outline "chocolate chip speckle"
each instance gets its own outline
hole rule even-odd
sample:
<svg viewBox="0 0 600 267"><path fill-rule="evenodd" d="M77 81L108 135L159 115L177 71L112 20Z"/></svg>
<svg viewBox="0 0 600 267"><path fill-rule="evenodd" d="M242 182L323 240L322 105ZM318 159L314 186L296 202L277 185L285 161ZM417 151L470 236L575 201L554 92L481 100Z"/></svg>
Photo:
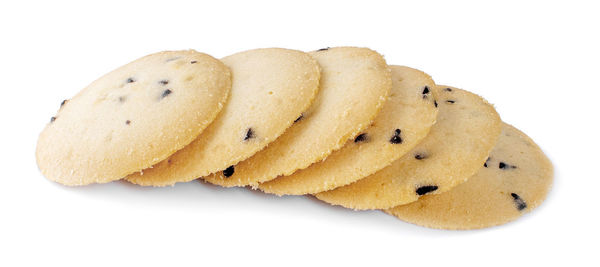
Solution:
<svg viewBox="0 0 600 267"><path fill-rule="evenodd" d="M132 83L136 81L133 79L135 78L132 77L128 78L126 82L128 83Z"/></svg>
<svg viewBox="0 0 600 267"><path fill-rule="evenodd" d="M434 100L434 105L437 109L438 105L438 104L436 100Z"/></svg>
<svg viewBox="0 0 600 267"><path fill-rule="evenodd" d="M453 90L450 88L445 88L445 91L451 92Z"/></svg>
<svg viewBox="0 0 600 267"><path fill-rule="evenodd" d="M507 164L503 162L500 162L499 165L499 169L504 169L504 170L517 168L516 166Z"/></svg>
<svg viewBox="0 0 600 267"><path fill-rule="evenodd" d="M424 99L428 97L427 96L430 92L429 88L427 87L429 86L425 86L422 92L423 96Z"/></svg>
<svg viewBox="0 0 600 267"><path fill-rule="evenodd" d="M301 114L298 118L294 120L294 124L295 123L303 119L303 114Z"/></svg>
<svg viewBox="0 0 600 267"><path fill-rule="evenodd" d="M69 101L66 99L61 102L60 107L62 107Z"/></svg>
<svg viewBox="0 0 600 267"><path fill-rule="evenodd" d="M527 205L523 199L517 194L515 193L511 193L511 195L513 199L518 210L520 211L524 210L527 206Z"/></svg>
<svg viewBox="0 0 600 267"><path fill-rule="evenodd" d="M51 123L55 121L56 119L56 117L51 117L50 122Z"/></svg>
<svg viewBox="0 0 600 267"><path fill-rule="evenodd" d="M130 120L126 120L125 124L128 125L130 125L131 121Z"/></svg>
<svg viewBox="0 0 600 267"><path fill-rule="evenodd" d="M190 64L196 64L198 62L194 60L195 61L191 61Z"/></svg>
<svg viewBox="0 0 600 267"><path fill-rule="evenodd" d="M165 89L167 90L164 90L161 96L161 98L164 98L172 93L173 92L169 89Z"/></svg>
<svg viewBox="0 0 600 267"><path fill-rule="evenodd" d="M252 138L254 138L254 132L252 128L248 128L244 137L243 140L246 141Z"/></svg>
<svg viewBox="0 0 600 267"><path fill-rule="evenodd" d="M329 50L331 48L329 47L325 47L327 48L322 48L317 50L317 52Z"/></svg>
<svg viewBox="0 0 600 267"><path fill-rule="evenodd" d="M167 80L162 80L158 82L162 85L166 85L170 82Z"/></svg>
<svg viewBox="0 0 600 267"><path fill-rule="evenodd" d="M438 186L434 185L428 185L426 186L422 186L418 188L417 187L416 193L421 196L434 191L438 189Z"/></svg>
<svg viewBox="0 0 600 267"><path fill-rule="evenodd" d="M235 171L233 164L232 166L230 166L224 170L223 169L223 174L225 177L229 177L233 175Z"/></svg>
<svg viewBox="0 0 600 267"><path fill-rule="evenodd" d="M403 141L400 135L401 134L401 130L400 129L396 129L394 132L394 134L389 141L390 143L395 144L401 144Z"/></svg>
<svg viewBox="0 0 600 267"><path fill-rule="evenodd" d="M446 100L447 103L453 104L457 101L454 100Z"/></svg>
<svg viewBox="0 0 600 267"><path fill-rule="evenodd" d="M118 99L119 102L122 103L126 101L127 97L125 96L120 96Z"/></svg>
<svg viewBox="0 0 600 267"><path fill-rule="evenodd" d="M368 141L368 135L365 133L361 133L363 134L359 134L354 140L355 143L363 142Z"/></svg>
<svg viewBox="0 0 600 267"><path fill-rule="evenodd" d="M486 168L488 167L487 163L491 160L491 157L488 157L486 161L483 166Z"/></svg>

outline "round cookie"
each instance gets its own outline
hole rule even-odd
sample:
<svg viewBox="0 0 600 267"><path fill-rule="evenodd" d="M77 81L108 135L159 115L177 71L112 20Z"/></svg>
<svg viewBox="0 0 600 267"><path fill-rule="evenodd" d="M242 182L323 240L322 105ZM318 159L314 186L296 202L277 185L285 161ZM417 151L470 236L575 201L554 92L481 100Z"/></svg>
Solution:
<svg viewBox="0 0 600 267"><path fill-rule="evenodd" d="M216 172L221 171L251 156L281 135L312 103L319 89L320 68L316 61L309 54L299 51L275 48L249 50L223 58L222 62L230 68L232 73L232 87L229 98L222 111L211 125L194 141L168 158L141 173L133 173L126 178L129 182L146 186L162 186L189 181Z"/></svg>
<svg viewBox="0 0 600 267"><path fill-rule="evenodd" d="M280 137L266 148L248 159L221 172L205 177L205 180L211 183L229 187L250 185L255 186L259 183L271 180L281 175L289 175L327 157L332 152L343 146L347 140L353 138L369 126L385 102L392 85L390 70L382 56L368 48L339 47L310 52L322 68L320 90L312 106L298 118L297 122Z"/></svg>
<svg viewBox="0 0 600 267"><path fill-rule="evenodd" d="M41 171L48 179L67 185L83 185L93 183L104 183L123 178L129 174L146 168L166 158L195 139L217 115L227 98L231 85L230 71L224 64L208 55L191 50L160 52L140 58L105 75L92 83L71 99L63 101L57 114L40 134L37 145L36 154L37 163Z"/></svg>
<svg viewBox="0 0 600 267"><path fill-rule="evenodd" d="M408 222L427 227L445 229L478 229L503 224L514 220L537 207L542 203L551 188L553 177L553 168L550 161L536 144L526 135L508 124L504 124L498 141L485 164L476 175L449 191L441 194L424 196L416 202L386 210L386 212Z"/></svg>
<svg viewBox="0 0 600 267"><path fill-rule="evenodd" d="M313 194L349 184L369 175L387 166L406 153L420 142L428 133L431 127L435 122L438 110L435 106L431 89L434 85L430 76L418 70L400 66L390 66L392 75L392 88L388 99L371 126L339 150L334 152L324 160L313 164L305 169L299 170L288 176L283 176L259 185L259 189L265 192L280 195L292 195Z"/></svg>
<svg viewBox="0 0 600 267"><path fill-rule="evenodd" d="M444 192L463 182L478 171L494 146L501 130L501 121L494 108L479 96L460 89L442 86L434 88L439 109L437 121L426 138L411 151L387 167L375 173L352 184L332 190L316 194L317 198L329 203L355 209L385 209L415 201L421 196L430 193L434 194Z"/></svg>

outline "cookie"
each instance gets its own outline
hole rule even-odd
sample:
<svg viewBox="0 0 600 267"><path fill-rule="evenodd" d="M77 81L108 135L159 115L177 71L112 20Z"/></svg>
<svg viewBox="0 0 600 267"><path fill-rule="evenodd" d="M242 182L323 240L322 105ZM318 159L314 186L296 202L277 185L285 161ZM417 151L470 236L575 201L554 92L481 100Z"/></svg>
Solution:
<svg viewBox="0 0 600 267"><path fill-rule="evenodd" d="M162 52L142 57L107 74L92 83L70 100L63 101L59 110L41 133L38 140L36 152L37 163L41 171L48 179L67 185L83 185L93 183L104 183L123 178L129 174L149 167L159 162L191 142L214 120L227 98L231 85L230 71L222 62L208 55L191 50Z"/></svg>
<svg viewBox="0 0 600 267"><path fill-rule="evenodd" d="M332 190L316 194L317 198L329 203L355 209L385 209L415 201L422 195L442 193L463 182L478 171L484 163L495 144L501 130L501 121L494 108L479 96L460 89L443 86L439 86L434 89L439 110L436 124L432 127L428 136L410 152L387 167L375 173L352 184Z"/></svg>
<svg viewBox="0 0 600 267"><path fill-rule="evenodd" d="M319 88L320 69L316 61L309 54L299 51L275 48L244 51L221 59L231 70L233 79L230 96L222 111L211 125L193 142L167 159L142 172L129 175L126 179L132 183L148 186L163 186L192 180L216 172L224 170L251 156L281 135L312 103Z"/></svg>
<svg viewBox="0 0 600 267"><path fill-rule="evenodd" d="M358 135L354 140L350 140L342 149L334 152L323 161L315 163L307 168L298 171L289 176L283 176L259 185L259 189L265 192L280 195L290 195L313 194L349 184L369 175L387 166L406 153L420 142L428 133L431 127L435 122L438 110L435 106L431 88L435 85L430 76L418 70L400 66L390 66L392 73L392 88L388 99L370 127Z"/></svg>
<svg viewBox="0 0 600 267"><path fill-rule="evenodd" d="M250 185L255 186L259 183L271 180L281 175L289 175L327 157L332 152L342 147L349 139L354 138L362 131L368 127L383 105L391 88L391 77L390 70L382 56L367 48L340 47L317 51L310 53L321 66L321 88L313 105L305 112L297 118L297 122L280 137L266 148L248 159L221 172L205 177L208 182L228 187Z"/></svg>
<svg viewBox="0 0 600 267"><path fill-rule="evenodd" d="M476 229L500 225L514 220L539 206L543 201L551 188L553 177L553 168L550 161L536 144L526 135L514 127L507 124L503 124L502 132L495 147L483 167L472 177L462 184L447 192L441 194L425 196L415 202L384 211L408 222L427 227L443 229Z"/></svg>

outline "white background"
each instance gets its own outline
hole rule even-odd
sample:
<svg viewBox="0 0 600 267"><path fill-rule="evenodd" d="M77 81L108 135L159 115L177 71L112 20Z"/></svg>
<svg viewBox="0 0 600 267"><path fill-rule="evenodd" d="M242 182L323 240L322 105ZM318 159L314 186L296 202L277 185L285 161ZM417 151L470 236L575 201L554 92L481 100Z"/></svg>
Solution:
<svg viewBox="0 0 600 267"><path fill-rule="evenodd" d="M405 266L430 264L520 266L527 264L552 263L598 265L598 207L599 171L598 110L600 62L600 8L592 1L542 1L454 2L446 1L409 3L368 1L364 3L312 1L289 3L202 1L185 3L177 1L129 3L125 1L102 1L95 3L52 1L2 1L0 8L0 85L2 92L1 117L0 266L72 266L283 265L374 266L378 264ZM219 58L242 50L264 47L283 47L304 50L340 45L367 46L385 55L388 63L411 66L428 72L437 82L477 92L494 104L504 120L526 132L543 148L556 166L555 184L545 204L516 222L499 227L474 231L442 231L410 225L378 211L356 212L326 205L308 197L276 197L244 189L225 189L197 182L166 188L142 188L122 182L71 188L48 181L38 171L34 156L36 137L62 102L102 74L141 56L162 50L195 49Z"/></svg>

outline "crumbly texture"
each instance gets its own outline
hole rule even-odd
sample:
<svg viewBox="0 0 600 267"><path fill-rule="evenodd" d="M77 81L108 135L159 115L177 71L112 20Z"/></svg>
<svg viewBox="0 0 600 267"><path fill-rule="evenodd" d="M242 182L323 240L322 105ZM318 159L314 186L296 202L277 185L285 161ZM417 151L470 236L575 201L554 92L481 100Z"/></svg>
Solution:
<svg viewBox="0 0 600 267"><path fill-rule="evenodd" d="M406 153L420 142L428 133L431 127L435 122L438 110L434 104L433 88L434 84L430 76L418 70L400 66L390 66L392 73L392 81L393 85L388 99L370 127L364 131L353 140L348 141L342 149L334 152L323 161L315 163L307 168L296 172L289 176L283 176L259 185L259 189L265 192L280 195L290 195L313 194L332 189L352 183L385 167Z"/></svg>
<svg viewBox="0 0 600 267"><path fill-rule="evenodd" d="M320 68L317 62L308 54L300 51L276 48L244 51L221 59L231 70L233 79L230 96L222 111L200 136L190 144L167 159L140 173L134 173L126 178L129 182L146 186L159 186L172 185L178 182L185 182L223 170L251 156L281 135L312 103L319 89Z"/></svg>
<svg viewBox="0 0 600 267"><path fill-rule="evenodd" d="M353 138L368 127L382 107L392 86L390 70L382 56L372 50L365 48L342 47L312 52L311 53L321 67L321 88L313 105L280 137L266 148L248 159L234 166L225 173L221 172L204 177L207 182L224 186L255 186L259 183L271 180L281 175L289 175L327 157L332 152L342 147L349 139Z"/></svg>
<svg viewBox="0 0 600 267"><path fill-rule="evenodd" d="M231 85L230 71L222 62L208 55L191 50L161 52L140 58L105 75L92 83L71 99L62 103L59 110L39 136L36 152L37 163L41 171L48 179L67 185L83 185L93 183L104 183L123 178L129 174L149 167L163 160L192 141L214 120L227 98Z"/></svg>
<svg viewBox="0 0 600 267"><path fill-rule="evenodd" d="M415 201L421 196L427 194L435 194L444 192L465 181L471 176L475 174L484 163L495 144L501 130L501 121L495 109L482 98L466 91L446 86L435 87L439 111L436 124L432 127L428 136L410 152L380 171L349 185L332 190L316 194L317 198L329 203L355 209L385 209Z"/></svg>
<svg viewBox="0 0 600 267"><path fill-rule="evenodd" d="M553 175L553 168L550 161L541 150L528 136L508 124L504 124L499 140L483 167L472 177L466 182L449 191L442 194L426 196L412 203L384 211L408 222L427 227L445 229L475 229L489 227L506 223L514 220L537 207L544 201L552 185Z"/></svg>

